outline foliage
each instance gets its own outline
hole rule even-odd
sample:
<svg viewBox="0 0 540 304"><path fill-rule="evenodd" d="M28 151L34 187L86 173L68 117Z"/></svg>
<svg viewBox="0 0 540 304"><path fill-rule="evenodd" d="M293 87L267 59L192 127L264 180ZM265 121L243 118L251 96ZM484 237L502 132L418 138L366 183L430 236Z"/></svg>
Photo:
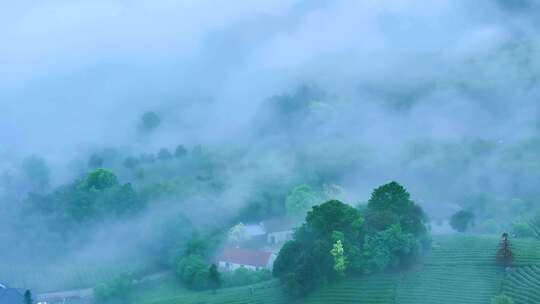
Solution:
<svg viewBox="0 0 540 304"><path fill-rule="evenodd" d="M320 205L315 205L307 215L305 223L295 232L293 240L286 243L281 250L274 264L273 274L283 282L287 293L293 296L300 296L304 295L321 283L334 280L348 273L375 272L391 268L411 266L420 253L421 244L427 245L428 241L426 218L422 209L411 200L408 192L398 183L393 182L375 189L366 209L359 210L336 200L332 200ZM291 288L300 288L297 290L287 290Z"/></svg>
<svg viewBox="0 0 540 304"><path fill-rule="evenodd" d="M125 304L130 303L129 298L129 294L132 287L132 282L133 280L131 276L126 274L122 274L114 277L98 285L94 289L94 296L96 303L100 304L104 303L119 304Z"/></svg>
<svg viewBox="0 0 540 304"><path fill-rule="evenodd" d="M451 227L459 232L465 232L468 228L470 225L474 224L474 217L475 219L474 213L465 210L461 210L452 215L450 222Z"/></svg>
<svg viewBox="0 0 540 304"><path fill-rule="evenodd" d="M169 160L173 158L173 156L170 151L166 148L163 148L159 150L158 155L158 159L164 161Z"/></svg>
<svg viewBox="0 0 540 304"><path fill-rule="evenodd" d="M287 195L285 203L286 211L287 215L293 218L303 218L308 210L315 204L319 203L320 199L316 192L312 190L308 185L302 185L297 187Z"/></svg>
<svg viewBox="0 0 540 304"><path fill-rule="evenodd" d="M193 254L188 256L181 259L178 263L176 269L176 273L180 280L186 286L197 290L201 290L205 289L209 287L209 279L210 271L208 265L200 255Z"/></svg>
<svg viewBox="0 0 540 304"><path fill-rule="evenodd" d="M87 177L83 186L87 190L93 189L98 190L102 190L113 187L118 185L118 181L116 175L110 171L105 169L98 169L89 173Z"/></svg>
<svg viewBox="0 0 540 304"><path fill-rule="evenodd" d="M411 233L404 233L399 224L395 224L385 230L380 231L372 235L367 235L363 248L363 253L366 260L366 270L370 272L375 272L384 270L388 268L395 268L399 266L407 266L411 264L411 260L418 255L420 245Z"/></svg>
<svg viewBox="0 0 540 304"><path fill-rule="evenodd" d="M209 283L209 287L214 290L221 287L222 283L222 279L220 274L215 263L214 263L210 266L209 271L209 279L208 277Z"/></svg>
<svg viewBox="0 0 540 304"><path fill-rule="evenodd" d="M366 226L369 232L374 232L386 230L392 225L399 224L404 233L411 233L417 238L421 239L425 237L427 233L427 218L420 206L416 205L415 202L410 199L410 195L403 186L395 182L391 182L375 189L372 194L368 202L366 214Z"/></svg>
<svg viewBox="0 0 540 304"><path fill-rule="evenodd" d="M295 233L294 240L287 242L281 250L274 264L273 274L284 282L286 287L286 292L292 296L303 296L322 282L338 278L340 274L335 271L335 260L331 253L335 243L339 240L343 247L343 260L338 255L338 261L349 261L351 265L351 270L357 270L356 266L361 264L359 260L361 257L359 247L362 241L362 225L363 221L356 209L337 200L332 200L315 207L307 214L306 221ZM288 290L298 286L299 290Z"/></svg>
<svg viewBox="0 0 540 304"><path fill-rule="evenodd" d="M265 269L257 270L251 270L244 267L240 267L231 272L223 273L223 282L226 287L244 286L258 283L269 280L272 278L271 272Z"/></svg>
<svg viewBox="0 0 540 304"><path fill-rule="evenodd" d="M512 247L509 240L509 236L507 233L503 233L501 239L502 237L500 244L499 249L497 253L497 259L502 265L507 266L508 266L513 262L514 256L513 252Z"/></svg>
<svg viewBox="0 0 540 304"><path fill-rule="evenodd" d="M160 125L161 121L160 117L154 112L150 111L149 111L147 112L146 112L142 115L140 125L140 129L143 131L149 132L154 130Z"/></svg>
<svg viewBox="0 0 540 304"><path fill-rule="evenodd" d="M33 304L33 300L31 291L30 290L26 290L24 293L24 304Z"/></svg>
<svg viewBox="0 0 540 304"><path fill-rule="evenodd" d="M229 241L234 242L232 243L238 244L244 241L248 238L246 229L244 224L242 223L238 223L230 229L228 233L228 237Z"/></svg>
<svg viewBox="0 0 540 304"><path fill-rule="evenodd" d="M103 169L98 169L89 173L86 178L65 186L60 187L50 194L42 195L32 195L28 197L28 205L44 215L56 217L56 220L52 222L61 230L65 229L67 225L73 227L83 222L101 219L118 217L135 214L144 207L144 199L139 195L135 191L129 183L125 184L120 184L115 174L110 171Z"/></svg>
<svg viewBox="0 0 540 304"><path fill-rule="evenodd" d="M187 155L187 151L185 147L182 145L178 145L175 150L174 155L175 157L179 158L183 157Z"/></svg>
<svg viewBox="0 0 540 304"><path fill-rule="evenodd" d="M334 259L334 269L340 276L344 276L345 274L346 267L347 263L342 243L340 239L338 239L334 245L330 253L331 253Z"/></svg>
<svg viewBox="0 0 540 304"><path fill-rule="evenodd" d="M513 304L514 302L511 298L503 294L496 296L491 300L491 304Z"/></svg>

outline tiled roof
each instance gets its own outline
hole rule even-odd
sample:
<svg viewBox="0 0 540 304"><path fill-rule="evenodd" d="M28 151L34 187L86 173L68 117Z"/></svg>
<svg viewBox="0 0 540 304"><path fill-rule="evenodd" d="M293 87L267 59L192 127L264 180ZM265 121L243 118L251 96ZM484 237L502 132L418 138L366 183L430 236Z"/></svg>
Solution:
<svg viewBox="0 0 540 304"><path fill-rule="evenodd" d="M222 262L226 262L244 265L259 267L266 267L269 261L272 254L271 252L267 252L254 250L235 248L227 248L223 250L221 255L216 258L216 260Z"/></svg>

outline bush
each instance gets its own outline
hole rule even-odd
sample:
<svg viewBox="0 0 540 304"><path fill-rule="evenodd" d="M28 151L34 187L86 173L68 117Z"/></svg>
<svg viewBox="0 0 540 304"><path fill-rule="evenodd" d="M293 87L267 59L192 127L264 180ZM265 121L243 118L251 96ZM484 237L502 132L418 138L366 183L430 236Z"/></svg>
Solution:
<svg viewBox="0 0 540 304"><path fill-rule="evenodd" d="M513 304L514 302L511 298L503 294L496 296L492 299L491 303L494 304Z"/></svg>
<svg viewBox="0 0 540 304"><path fill-rule="evenodd" d="M180 279L180 281L188 287L197 290L203 290L208 288L209 286L210 271L208 265L200 255L192 254L180 260L176 268L176 273Z"/></svg>
<svg viewBox="0 0 540 304"><path fill-rule="evenodd" d="M270 271L265 269L255 271L242 267L241 267L232 272L226 273L223 274L223 281L225 286L227 287L242 286L249 285L269 280L273 277Z"/></svg>
<svg viewBox="0 0 540 304"><path fill-rule="evenodd" d="M109 280L98 285L94 289L94 295L96 303L119 304L129 303L129 294L131 290L132 284L132 279L131 275L124 274L115 277Z"/></svg>

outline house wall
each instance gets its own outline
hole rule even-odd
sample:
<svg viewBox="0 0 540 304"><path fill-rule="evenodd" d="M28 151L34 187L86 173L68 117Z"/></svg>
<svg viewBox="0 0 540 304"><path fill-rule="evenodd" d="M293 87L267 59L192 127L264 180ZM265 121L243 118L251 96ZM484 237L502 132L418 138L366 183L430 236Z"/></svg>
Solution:
<svg viewBox="0 0 540 304"><path fill-rule="evenodd" d="M252 270L254 271L263 268L261 267L256 267L251 265L247 265L232 263L229 262L219 261L218 266L221 271L233 271L241 267L243 267L247 269Z"/></svg>
<svg viewBox="0 0 540 304"><path fill-rule="evenodd" d="M276 232L268 233L267 238L267 242L270 244L274 244L283 243L287 241L292 239L293 234L292 230L288 230L286 231L280 231Z"/></svg>

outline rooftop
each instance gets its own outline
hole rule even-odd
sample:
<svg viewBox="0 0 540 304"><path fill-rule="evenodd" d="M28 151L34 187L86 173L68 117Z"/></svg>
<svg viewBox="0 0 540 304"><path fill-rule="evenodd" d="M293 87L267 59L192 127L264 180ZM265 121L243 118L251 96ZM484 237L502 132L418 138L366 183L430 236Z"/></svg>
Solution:
<svg viewBox="0 0 540 304"><path fill-rule="evenodd" d="M226 262L244 265L259 267L266 267L269 261L272 254L271 252L260 251L254 250L235 248L225 248L222 253L222 254L217 257L216 260L222 262Z"/></svg>

